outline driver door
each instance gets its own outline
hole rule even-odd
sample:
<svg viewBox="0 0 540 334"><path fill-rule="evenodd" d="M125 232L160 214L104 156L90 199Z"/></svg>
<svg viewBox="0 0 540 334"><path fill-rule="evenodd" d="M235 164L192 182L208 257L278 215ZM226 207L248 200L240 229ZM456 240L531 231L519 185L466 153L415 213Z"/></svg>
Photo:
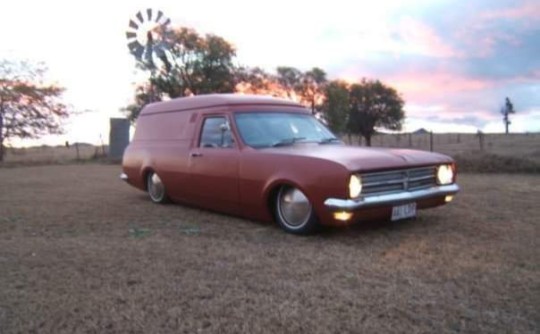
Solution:
<svg viewBox="0 0 540 334"><path fill-rule="evenodd" d="M191 193L195 203L203 207L236 214L239 210L239 182L238 178L239 160L239 149L230 125L227 115L209 115L201 119L199 126L199 133L198 140L194 141L189 156L189 174Z"/></svg>

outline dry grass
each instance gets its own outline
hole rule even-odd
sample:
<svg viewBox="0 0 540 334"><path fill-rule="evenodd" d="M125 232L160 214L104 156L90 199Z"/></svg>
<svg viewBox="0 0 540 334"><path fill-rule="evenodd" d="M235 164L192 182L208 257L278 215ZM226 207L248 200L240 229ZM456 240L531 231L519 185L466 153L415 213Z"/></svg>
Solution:
<svg viewBox="0 0 540 334"><path fill-rule="evenodd" d="M516 173L540 173L540 133L516 134L484 134L483 146L480 146L479 137L475 134L447 133L449 134L433 134L433 150L454 157L458 163L461 171L489 173L495 172ZM372 146L379 147L411 148L430 151L430 134L377 134L372 139ZM344 139L357 145L361 142L356 138Z"/></svg>
<svg viewBox="0 0 540 334"><path fill-rule="evenodd" d="M69 148L62 146L40 146L24 148L9 148L6 150L5 163L9 166L34 165L71 163L78 160L81 161L86 161L101 157L107 152L107 147L98 147L88 144L80 144L78 148L78 155L76 146L72 144Z"/></svg>
<svg viewBox="0 0 540 334"><path fill-rule="evenodd" d="M49 166L0 169L0 332L71 333L75 332L194 333L262 333L303 332L307 333L386 332L416 333L497 332L538 333L540 326L540 276L539 219L540 177L536 175L494 175L466 174L459 177L463 190L451 205L422 213L413 221L360 224L350 228L329 230L312 237L297 237L283 233L277 227L176 205L162 206L151 204L142 193L118 181L119 167L88 164L75 166Z"/></svg>

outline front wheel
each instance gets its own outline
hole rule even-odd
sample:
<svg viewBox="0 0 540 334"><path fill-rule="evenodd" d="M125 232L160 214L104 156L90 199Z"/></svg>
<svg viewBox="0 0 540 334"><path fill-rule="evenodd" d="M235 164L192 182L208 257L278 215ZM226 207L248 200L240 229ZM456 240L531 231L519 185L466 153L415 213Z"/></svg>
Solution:
<svg viewBox="0 0 540 334"><path fill-rule="evenodd" d="M276 220L282 228L288 232L295 234L309 234L315 232L319 227L319 223L311 203L305 194L300 190L291 186L283 186L279 191L276 198L275 213Z"/></svg>
<svg viewBox="0 0 540 334"><path fill-rule="evenodd" d="M167 196L165 187L158 175L154 172L150 172L147 176L147 191L152 202L161 204L169 202L169 200Z"/></svg>

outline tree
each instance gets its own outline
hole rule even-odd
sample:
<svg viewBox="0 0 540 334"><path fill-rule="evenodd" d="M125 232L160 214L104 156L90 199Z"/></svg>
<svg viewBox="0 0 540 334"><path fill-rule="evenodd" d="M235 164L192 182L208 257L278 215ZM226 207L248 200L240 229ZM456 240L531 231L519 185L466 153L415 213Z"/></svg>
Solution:
<svg viewBox="0 0 540 334"><path fill-rule="evenodd" d="M311 109L313 114L315 114L317 107L323 99L324 87L327 81L326 74L322 69L315 67L308 71L303 72L293 67L279 67L275 70L277 71L276 80L280 87L285 93L285 97L297 100Z"/></svg>
<svg viewBox="0 0 540 334"><path fill-rule="evenodd" d="M236 80L235 91L237 92L253 94L259 94L276 95L276 85L277 85L275 76L272 75L266 72L262 69L258 67L241 67L237 69L235 74Z"/></svg>
<svg viewBox="0 0 540 334"><path fill-rule="evenodd" d="M151 98L150 101L158 101L164 98L173 98L192 95L215 93L225 93L234 92L236 83L235 73L236 69L233 63L235 48L223 38L215 35L200 36L195 30L182 27L177 29L167 28L155 32L149 34L148 56L137 60L137 67L149 74L148 87L144 88ZM136 98L135 104L124 109L128 114L129 118L136 119L140 110L144 105L139 105L149 100ZM150 47L156 42L156 48ZM155 50L155 54L151 54L152 50ZM136 110L136 114L131 112Z"/></svg>
<svg viewBox="0 0 540 334"><path fill-rule="evenodd" d="M505 132L507 136L509 132L509 126L511 123L509 116L510 114L514 114L515 112L514 108L512 103L508 97L506 97L505 104L502 108L501 111L502 116L503 114L503 121L505 125Z"/></svg>
<svg viewBox="0 0 540 334"><path fill-rule="evenodd" d="M134 102L121 110L127 114L127 118L129 119L132 124L134 124L140 113L143 107L147 104L154 102L160 101L161 97L158 95L150 84L143 84L137 86L135 90Z"/></svg>
<svg viewBox="0 0 540 334"><path fill-rule="evenodd" d="M1 60L0 65L0 162L4 158L4 141L13 138L37 138L46 134L59 134L63 132L62 120L68 117L67 107L60 100L64 89L55 85L44 83L44 76L47 68L42 64L33 64L23 61L15 61Z"/></svg>
<svg viewBox="0 0 540 334"><path fill-rule="evenodd" d="M379 80L373 81L364 79L359 83L349 86L347 90L348 96L347 117L344 117L344 108L343 104L345 100L343 89L347 86L333 83L327 88L326 114L336 119L328 122L339 122L340 118L346 122L345 126L348 133L355 133L365 138L367 145L371 147L371 138L375 132L375 127L383 127L392 130L400 130L404 116L403 106L404 102L395 89L384 85Z"/></svg>
<svg viewBox="0 0 540 334"><path fill-rule="evenodd" d="M323 99L324 89L325 84L327 83L326 74L323 70L315 66L313 69L304 73L303 72L302 81L300 85L300 93L302 101L306 104L310 106L312 113L315 114L317 105L320 102L318 101Z"/></svg>
<svg viewBox="0 0 540 334"><path fill-rule="evenodd" d="M348 84L342 81L332 81L326 85L324 90L325 100L323 104L323 114L328 125L332 131L338 134L344 133L347 129L349 110L349 97Z"/></svg>
<svg viewBox="0 0 540 334"><path fill-rule="evenodd" d="M303 77L303 73L299 70L295 68L291 67L277 67L276 71L277 73L276 79L278 83L284 91L287 97L291 99L295 99L300 91Z"/></svg>

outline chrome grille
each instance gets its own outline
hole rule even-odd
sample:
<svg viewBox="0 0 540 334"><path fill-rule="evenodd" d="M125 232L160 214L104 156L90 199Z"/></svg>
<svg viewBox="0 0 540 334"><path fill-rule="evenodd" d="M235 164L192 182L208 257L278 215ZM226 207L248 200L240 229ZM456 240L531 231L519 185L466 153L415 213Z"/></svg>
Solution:
<svg viewBox="0 0 540 334"><path fill-rule="evenodd" d="M371 173L361 173L362 185L362 195L375 195L407 191L411 191L429 188L432 186L436 185L436 166L426 167L405 169Z"/></svg>

